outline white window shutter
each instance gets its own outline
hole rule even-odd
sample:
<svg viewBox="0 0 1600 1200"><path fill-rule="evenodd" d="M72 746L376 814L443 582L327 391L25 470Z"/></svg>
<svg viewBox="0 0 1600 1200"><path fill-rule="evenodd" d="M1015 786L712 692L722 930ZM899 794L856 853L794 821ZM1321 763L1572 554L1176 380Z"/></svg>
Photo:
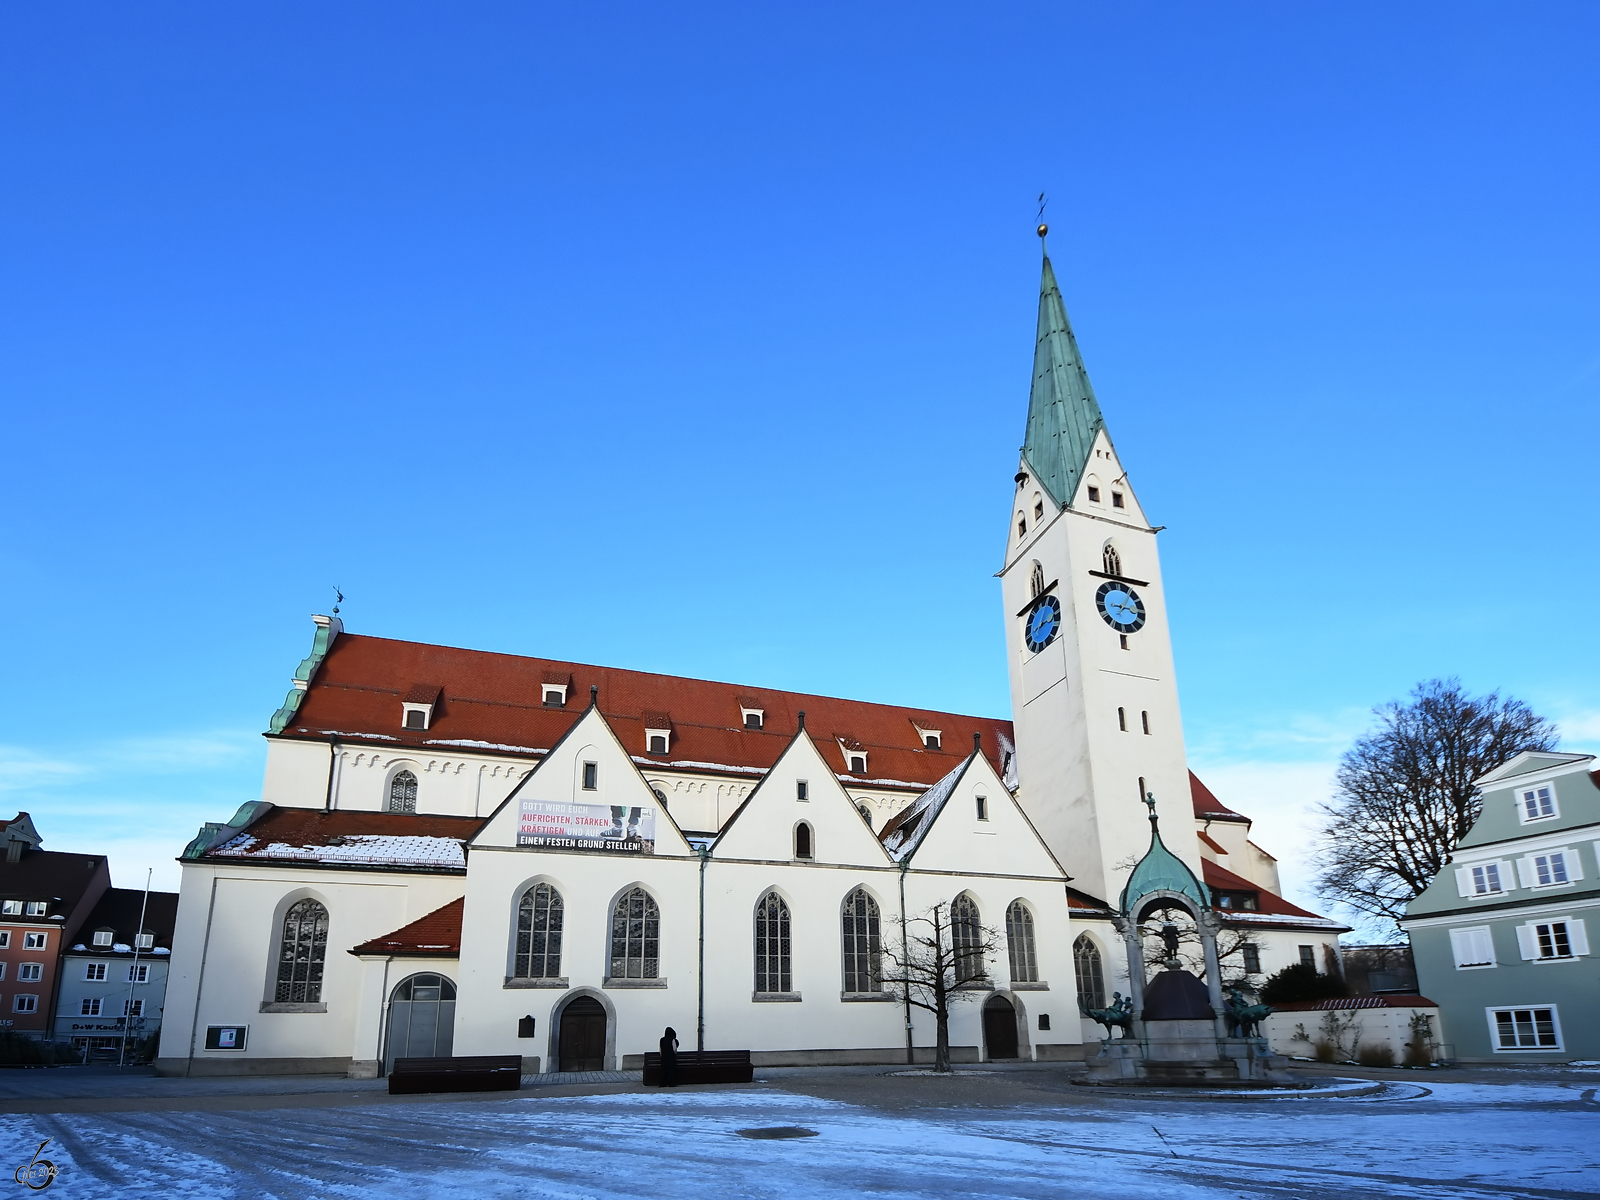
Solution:
<svg viewBox="0 0 1600 1200"><path fill-rule="evenodd" d="M1489 964L1495 964L1496 960L1491 930L1487 928L1481 928L1474 931L1475 953L1478 961Z"/></svg>
<svg viewBox="0 0 1600 1200"><path fill-rule="evenodd" d="M1456 876L1459 894L1463 897L1469 897L1475 895L1470 867L1456 867Z"/></svg>
<svg viewBox="0 0 1600 1200"><path fill-rule="evenodd" d="M1564 849L1564 860L1569 880L1580 880L1584 877L1581 862L1581 854L1576 847Z"/></svg>
<svg viewBox="0 0 1600 1200"><path fill-rule="evenodd" d="M1589 951L1584 921L1580 919L1574 919L1567 922L1568 935L1571 951L1576 956L1588 955Z"/></svg>
<svg viewBox="0 0 1600 1200"><path fill-rule="evenodd" d="M1502 859L1499 863L1502 890L1508 891L1515 890L1517 879L1512 861Z"/></svg>
<svg viewBox="0 0 1600 1200"><path fill-rule="evenodd" d="M1516 933L1521 957L1525 960L1532 960L1537 958L1538 954L1537 938L1533 926L1529 924L1516 926Z"/></svg>
<svg viewBox="0 0 1600 1200"><path fill-rule="evenodd" d="M1522 887L1531 888L1535 886L1537 878L1534 872L1531 858L1526 857L1516 860L1517 871Z"/></svg>
<svg viewBox="0 0 1600 1200"><path fill-rule="evenodd" d="M1455 965L1459 968L1474 962L1472 930L1468 929L1452 929L1450 933L1451 942Z"/></svg>

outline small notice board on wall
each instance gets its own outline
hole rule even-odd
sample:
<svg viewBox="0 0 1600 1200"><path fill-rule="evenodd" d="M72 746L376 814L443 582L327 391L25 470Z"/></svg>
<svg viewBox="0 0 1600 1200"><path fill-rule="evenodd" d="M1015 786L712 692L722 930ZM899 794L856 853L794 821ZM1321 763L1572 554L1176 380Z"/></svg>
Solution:
<svg viewBox="0 0 1600 1200"><path fill-rule="evenodd" d="M245 1050L249 1025L209 1025L206 1033L205 1050Z"/></svg>

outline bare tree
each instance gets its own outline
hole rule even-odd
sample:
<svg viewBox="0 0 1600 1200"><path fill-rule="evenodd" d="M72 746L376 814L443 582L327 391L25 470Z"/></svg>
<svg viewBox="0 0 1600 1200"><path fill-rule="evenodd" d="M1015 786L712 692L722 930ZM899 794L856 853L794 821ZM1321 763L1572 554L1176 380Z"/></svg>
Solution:
<svg viewBox="0 0 1600 1200"><path fill-rule="evenodd" d="M1381 721L1377 730L1359 739L1341 758L1333 799L1321 806L1322 826L1317 835L1319 873L1315 884L1322 898L1379 920L1398 921L1408 904L1434 879L1480 814L1482 801L1472 782L1524 750L1550 750L1557 746L1559 731L1520 701L1494 692L1477 698L1467 694L1455 678L1418 684L1407 703L1391 702L1374 710Z"/></svg>
<svg viewBox="0 0 1600 1200"><path fill-rule="evenodd" d="M1157 964L1169 957L1161 927L1170 922L1176 928L1178 947L1176 956L1187 971L1203 981L1207 978L1203 944L1199 929L1186 912L1177 908L1165 911L1160 919L1145 922L1140 929L1144 947L1144 959L1147 964ZM1251 933L1224 927L1217 934L1215 943L1222 985L1238 984L1252 987L1252 980L1266 977L1260 972L1249 972L1245 966L1245 946L1257 944Z"/></svg>
<svg viewBox="0 0 1600 1200"><path fill-rule="evenodd" d="M981 986L990 982L988 963L998 953L1001 945L998 931L978 923L974 910L963 911L958 904L939 902L917 917L907 919L904 938L887 946L884 952L893 968L883 979L902 1001L934 1014L936 1023L935 1071L951 1071L948 1022L951 1005L985 993Z"/></svg>

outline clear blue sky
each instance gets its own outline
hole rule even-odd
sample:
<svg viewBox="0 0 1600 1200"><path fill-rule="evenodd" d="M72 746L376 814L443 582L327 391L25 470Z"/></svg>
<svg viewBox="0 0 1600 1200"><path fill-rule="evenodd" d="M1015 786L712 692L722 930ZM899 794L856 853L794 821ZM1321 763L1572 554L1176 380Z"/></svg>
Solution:
<svg viewBox="0 0 1600 1200"><path fill-rule="evenodd" d="M1191 757L1222 795L1261 820L1259 838L1293 864L1304 810L1370 708L1434 674L1513 691L1564 724L1571 747L1600 747L1595 490L1600 383L1599 10L1591 4L654 5L13 5L0 15L0 358L8 518L0 524L5 682L0 694L0 803L32 810L51 848L111 851L118 884L177 881L172 859L197 826L258 795L265 727L339 582L354 631L981 713L1009 711L997 582L1031 365L1038 273L1033 197L1049 192L1052 254L1111 432L1162 538Z"/></svg>

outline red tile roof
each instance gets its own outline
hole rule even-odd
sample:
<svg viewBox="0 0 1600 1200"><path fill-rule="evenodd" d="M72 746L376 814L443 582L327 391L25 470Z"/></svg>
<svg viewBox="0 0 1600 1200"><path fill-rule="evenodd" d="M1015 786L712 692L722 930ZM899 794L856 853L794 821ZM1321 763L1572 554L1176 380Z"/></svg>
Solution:
<svg viewBox="0 0 1600 1200"><path fill-rule="evenodd" d="M1248 917L1252 911L1272 915L1303 917L1308 919L1321 920L1319 916L1296 906L1279 896L1209 860L1202 860L1204 882L1209 887L1226 891L1239 891L1256 893L1258 897L1258 910L1229 910L1227 915Z"/></svg>
<svg viewBox="0 0 1600 1200"><path fill-rule="evenodd" d="M1229 821L1249 823L1249 819L1224 805L1196 775L1191 771L1189 775L1194 815L1199 820Z"/></svg>
<svg viewBox="0 0 1600 1200"><path fill-rule="evenodd" d="M870 782L925 789L964 759L974 732L997 771L1001 766L998 737L1012 738L1011 722L724 683L342 633L335 641L293 721L281 736L367 740L434 753L451 746L524 755L542 755L578 720L587 687L599 685L599 707L631 755L646 755L645 714L670 713L674 737L670 757L652 761L686 770L727 768L752 774L770 769L795 732L801 710L817 736L819 750L839 775L849 770L834 732L868 750ZM444 689L428 730L403 729L401 699L420 684L437 682ZM542 683L555 675L576 685L565 708L543 705ZM948 750L928 750L915 730L918 723L940 727ZM740 706L764 709L762 729L744 729Z"/></svg>
<svg viewBox="0 0 1600 1200"><path fill-rule="evenodd" d="M459 958L464 905L464 899L459 898L383 937L372 939L349 950L352 955L382 955Z"/></svg>
<svg viewBox="0 0 1600 1200"><path fill-rule="evenodd" d="M313 809L272 808L240 834L206 851L201 858L301 866L310 864L347 869L367 868L465 872L462 842L484 826L486 818L352 811L327 812Z"/></svg>
<svg viewBox="0 0 1600 1200"><path fill-rule="evenodd" d="M1213 852L1224 855L1228 854L1229 852L1202 830L1198 832L1198 837L1202 844L1210 848Z"/></svg>
<svg viewBox="0 0 1600 1200"><path fill-rule="evenodd" d="M1384 994L1330 999L1279 1002L1273 1006L1276 1011L1299 1012L1358 1009L1391 1008L1439 1008L1436 1003L1418 994Z"/></svg>

